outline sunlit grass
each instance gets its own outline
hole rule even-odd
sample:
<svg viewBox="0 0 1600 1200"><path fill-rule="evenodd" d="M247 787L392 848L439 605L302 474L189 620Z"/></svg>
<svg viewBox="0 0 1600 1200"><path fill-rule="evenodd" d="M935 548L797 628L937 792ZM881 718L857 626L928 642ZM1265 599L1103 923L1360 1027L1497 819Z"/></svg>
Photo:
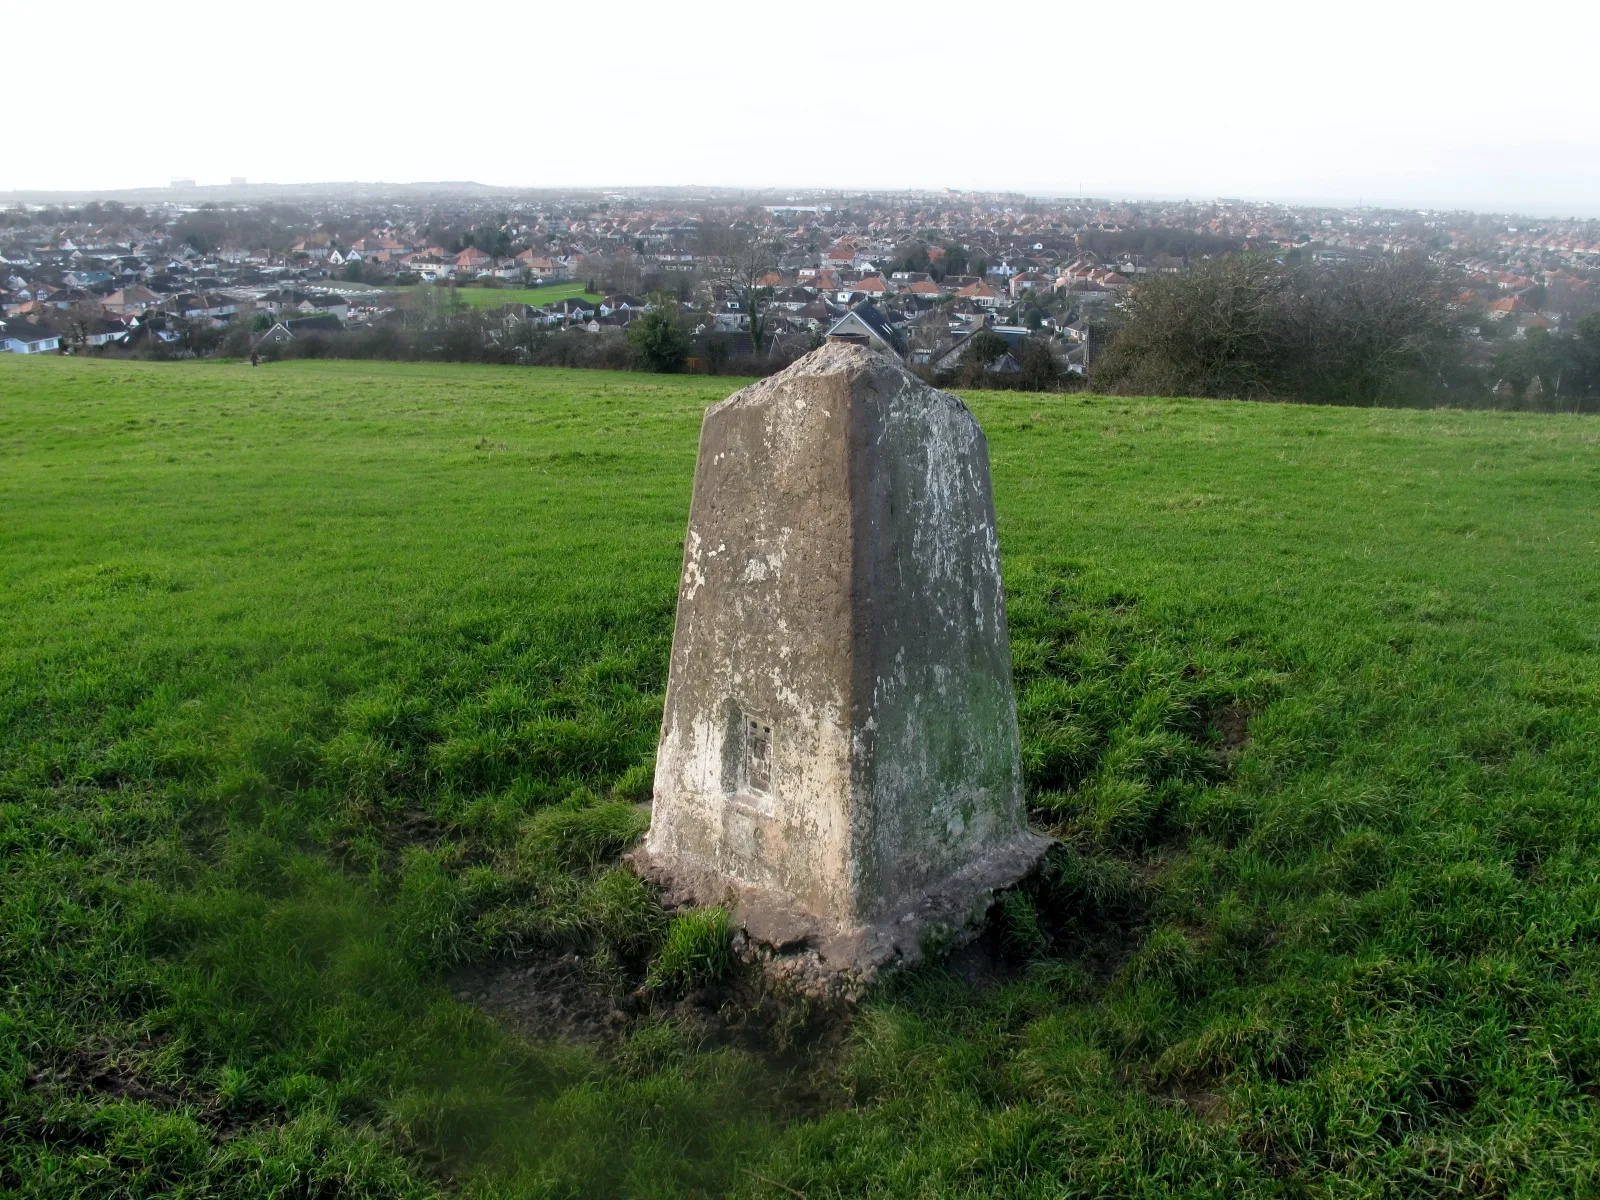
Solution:
<svg viewBox="0 0 1600 1200"><path fill-rule="evenodd" d="M513 303L544 306L571 298L581 299L591 303L598 303L602 297L587 290L583 282L560 282L533 287L501 287L459 286L454 289L454 295L461 304L474 308L494 308ZM402 291L415 290L419 287L433 286L442 296L450 291L449 284L442 283L433 285L416 285L395 290Z"/></svg>

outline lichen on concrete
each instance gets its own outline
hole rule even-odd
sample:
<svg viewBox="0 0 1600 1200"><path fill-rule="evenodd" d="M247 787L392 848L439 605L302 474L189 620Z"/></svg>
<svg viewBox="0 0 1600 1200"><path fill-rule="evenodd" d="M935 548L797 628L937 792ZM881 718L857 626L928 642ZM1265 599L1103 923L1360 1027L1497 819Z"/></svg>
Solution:
<svg viewBox="0 0 1600 1200"><path fill-rule="evenodd" d="M1016 717L986 442L962 400L924 384L898 364L854 345L830 344L709 409L703 424L685 552L649 835L634 861L681 901L732 903L753 944L773 948L804 974L869 979L886 964L915 960L933 935L956 940L980 918L992 894L1032 869L1049 842L1026 828Z"/></svg>

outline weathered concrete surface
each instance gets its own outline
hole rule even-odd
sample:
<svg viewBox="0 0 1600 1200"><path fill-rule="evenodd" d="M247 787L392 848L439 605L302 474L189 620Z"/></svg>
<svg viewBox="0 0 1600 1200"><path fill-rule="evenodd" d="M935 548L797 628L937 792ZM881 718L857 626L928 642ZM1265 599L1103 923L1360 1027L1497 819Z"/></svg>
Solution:
<svg viewBox="0 0 1600 1200"><path fill-rule="evenodd" d="M887 961L916 959L929 932L955 939L983 913L994 889L1011 885L1035 865L1049 842L1025 827L1017 727L986 443L972 414L958 398L929 387L889 359L849 344L831 344L709 409L704 420L682 574L650 830L635 863L686 901L732 901L750 937L771 947L804 948L819 973L845 971L867 979Z"/></svg>

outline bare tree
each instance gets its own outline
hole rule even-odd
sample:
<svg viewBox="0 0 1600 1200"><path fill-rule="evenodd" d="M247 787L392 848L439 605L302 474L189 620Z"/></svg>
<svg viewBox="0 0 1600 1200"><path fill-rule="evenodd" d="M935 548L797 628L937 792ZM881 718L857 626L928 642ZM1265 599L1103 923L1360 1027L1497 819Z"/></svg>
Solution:
<svg viewBox="0 0 1600 1200"><path fill-rule="evenodd" d="M755 351L759 354L766 350L768 314L774 290L769 277L776 273L780 247L777 242L762 236L760 232L707 224L701 228L700 246L707 259L706 270L709 278L724 288L736 302L745 318Z"/></svg>
<svg viewBox="0 0 1600 1200"><path fill-rule="evenodd" d="M1322 270L1310 266L1299 269L1286 299L1281 369L1282 389L1290 394L1352 404L1374 404L1407 372L1433 376L1456 341L1454 322L1443 301L1445 280L1438 268L1423 255L1383 256Z"/></svg>

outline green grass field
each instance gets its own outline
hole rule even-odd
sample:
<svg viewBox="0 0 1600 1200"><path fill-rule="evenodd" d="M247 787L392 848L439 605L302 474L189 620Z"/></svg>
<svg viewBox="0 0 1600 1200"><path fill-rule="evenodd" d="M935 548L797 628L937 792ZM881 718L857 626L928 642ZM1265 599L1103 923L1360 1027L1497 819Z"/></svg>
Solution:
<svg viewBox="0 0 1600 1200"><path fill-rule="evenodd" d="M0 1192L25 1196L883 1197L1597 1195L1600 1185L1600 429L1595 418L982 394L970 401L990 437L1031 805L1065 849L997 918L992 971L924 967L883 987L827 1036L754 1046L704 1034L669 981L614 1045L528 1039L458 997L460 973L572 954L595 990L669 978L684 935L615 858L638 831L657 729L699 413L730 381L575 371L329 362L156 364L0 357Z"/></svg>
<svg viewBox="0 0 1600 1200"><path fill-rule="evenodd" d="M474 308L495 308L506 304L515 303L543 306L570 298L580 298L596 304L602 297L585 290L584 285L576 281L550 284L534 288L502 288L458 287L454 292L461 303ZM427 285L414 285L413 288L395 289L402 292Z"/></svg>

